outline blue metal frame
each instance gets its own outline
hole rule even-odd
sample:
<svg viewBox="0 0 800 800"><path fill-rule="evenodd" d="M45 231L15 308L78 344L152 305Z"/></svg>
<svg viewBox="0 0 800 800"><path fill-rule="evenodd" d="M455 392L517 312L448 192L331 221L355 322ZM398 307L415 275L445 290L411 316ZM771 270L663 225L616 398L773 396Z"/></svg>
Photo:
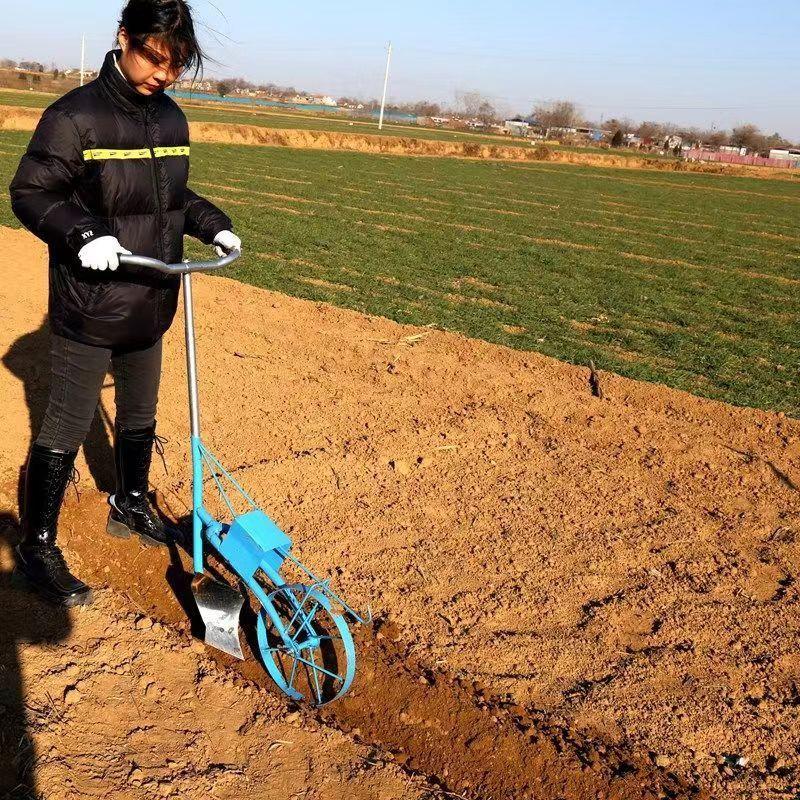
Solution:
<svg viewBox="0 0 800 800"><path fill-rule="evenodd" d="M356 662L355 647L344 615L362 624L370 624L373 614L360 615L331 589L329 580L320 579L290 553L292 541L256 504L250 496L204 445L199 436L192 436L193 512L193 557L195 574L204 573L204 547L207 542L242 581L260 604L257 633L259 645L266 668L281 690L294 699L302 697L293 684L298 662L311 671L317 702L323 703L320 681L327 679L339 682L333 700L348 691L355 675ZM332 672L316 660L314 653L327 637L341 640L347 664L342 674ZM231 524L219 523L203 505L203 481L206 469L231 515ZM311 580L311 584L287 584L279 572L287 559ZM335 626L336 634L320 635L314 626L315 618L322 609ZM276 662L278 652L295 661L291 674L287 679ZM229 485L248 507L244 513L238 513L224 483ZM281 598L293 615L286 623L275 605ZM283 644L270 646L268 632L270 626ZM268 592L259 578L262 574L274 588ZM334 613L334 603L342 608L345 615Z"/></svg>

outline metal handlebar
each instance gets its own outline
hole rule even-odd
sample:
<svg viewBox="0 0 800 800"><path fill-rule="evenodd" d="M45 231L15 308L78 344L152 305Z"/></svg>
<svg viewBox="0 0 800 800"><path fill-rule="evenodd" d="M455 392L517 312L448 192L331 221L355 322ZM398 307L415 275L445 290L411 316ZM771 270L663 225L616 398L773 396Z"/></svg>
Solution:
<svg viewBox="0 0 800 800"><path fill-rule="evenodd" d="M211 261L190 261L186 260L178 263L168 264L158 259L143 256L119 254L119 262L121 266L133 266L153 269L165 274L176 275L182 275L197 272L207 272L223 268L231 264L239 258L241 254L240 249L234 249L225 256Z"/></svg>

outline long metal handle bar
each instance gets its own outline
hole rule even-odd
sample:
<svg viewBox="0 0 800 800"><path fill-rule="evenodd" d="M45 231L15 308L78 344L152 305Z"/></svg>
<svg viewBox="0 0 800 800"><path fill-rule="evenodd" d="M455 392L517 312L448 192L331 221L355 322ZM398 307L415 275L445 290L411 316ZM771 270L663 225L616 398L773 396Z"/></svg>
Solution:
<svg viewBox="0 0 800 800"><path fill-rule="evenodd" d="M241 254L240 250L234 249L224 257L209 261L185 261L178 263L168 264L158 259L135 255L119 255L119 262L121 266L135 266L153 269L165 274L183 275L188 273L212 271L223 268L231 264L239 258Z"/></svg>
<svg viewBox="0 0 800 800"><path fill-rule="evenodd" d="M186 355L191 427L191 434L194 439L199 439L200 435L199 403L195 336L193 310L193 299L191 273L183 273L181 278L184 297L185 337Z"/></svg>

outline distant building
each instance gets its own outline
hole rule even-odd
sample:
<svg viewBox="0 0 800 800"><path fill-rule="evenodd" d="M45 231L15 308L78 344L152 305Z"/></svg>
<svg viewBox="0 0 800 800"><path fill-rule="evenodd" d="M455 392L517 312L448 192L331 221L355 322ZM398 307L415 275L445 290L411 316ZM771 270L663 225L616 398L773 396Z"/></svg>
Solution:
<svg viewBox="0 0 800 800"><path fill-rule="evenodd" d="M520 117L504 120L504 128L507 133L517 136L527 136L531 127L531 121Z"/></svg>
<svg viewBox="0 0 800 800"><path fill-rule="evenodd" d="M719 152L724 153L735 155L743 156L747 155L747 147L743 147L730 145L723 145L719 147Z"/></svg>
<svg viewBox="0 0 800 800"><path fill-rule="evenodd" d="M769 158L788 162L791 164L795 164L800 163L800 148L796 149L770 149Z"/></svg>
<svg viewBox="0 0 800 800"><path fill-rule="evenodd" d="M577 127L575 130L577 135L581 136L596 142L602 141L605 138L610 135L609 132L602 129L589 127Z"/></svg>

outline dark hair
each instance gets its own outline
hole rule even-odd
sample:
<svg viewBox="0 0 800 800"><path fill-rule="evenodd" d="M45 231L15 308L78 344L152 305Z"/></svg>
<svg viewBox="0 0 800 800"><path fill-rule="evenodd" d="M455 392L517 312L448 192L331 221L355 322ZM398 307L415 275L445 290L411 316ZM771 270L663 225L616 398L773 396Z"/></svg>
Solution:
<svg viewBox="0 0 800 800"><path fill-rule="evenodd" d="M191 7L183 0L128 0L122 11L118 27L127 29L132 49L142 52L147 50L146 40L150 37L156 39L165 46L170 55L172 63L180 67L181 73L185 73L193 67L195 80L202 71L204 61L208 58L201 47L195 33Z"/></svg>

